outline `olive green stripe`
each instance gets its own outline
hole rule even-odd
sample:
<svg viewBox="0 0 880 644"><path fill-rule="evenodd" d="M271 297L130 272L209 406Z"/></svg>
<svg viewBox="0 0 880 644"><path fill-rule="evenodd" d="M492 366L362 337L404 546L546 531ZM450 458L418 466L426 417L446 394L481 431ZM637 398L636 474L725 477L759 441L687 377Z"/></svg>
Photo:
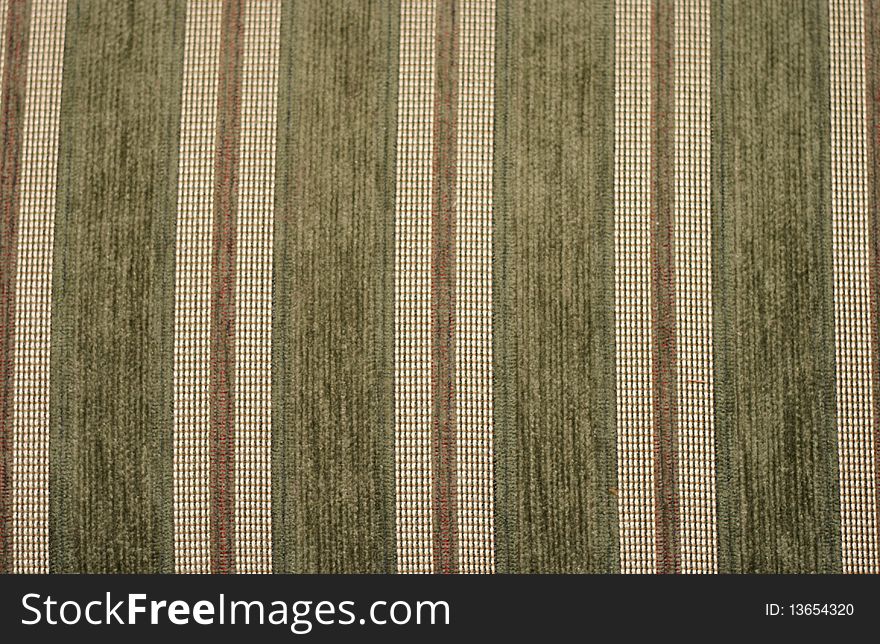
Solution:
<svg viewBox="0 0 880 644"><path fill-rule="evenodd" d="M384 156L380 164L383 183L379 185L382 211L388 214L389 221L383 220L382 233L384 237L376 244L383 260L382 268L374 286L377 301L381 307L380 312L381 322L374 327L375 357L376 368L393 374L394 362L394 325L395 295L394 288L395 240L396 151L397 129L397 107L399 68L400 8L398 3L391 3L388 11L386 35L387 60L386 65L386 80L384 84L385 119L383 136ZM382 496L379 506L382 516L383 543L381 567L382 572L393 572L397 571L396 540L396 479L394 405L394 382L392 377L386 377L379 383L379 392L384 402L379 406L377 432L378 493Z"/></svg>
<svg viewBox="0 0 880 644"><path fill-rule="evenodd" d="M50 567L53 572L173 572L172 485L172 389L174 268L177 149L183 49L184 3L171 0L122 4L113 0L84 0L69 2L61 115L53 289L50 425Z"/></svg>
<svg viewBox="0 0 880 644"><path fill-rule="evenodd" d="M722 118L722 111L718 108L722 103L722 84L724 79L723 50L721 39L723 1L714 0L710 7L710 63L711 69L710 128L711 162L710 175L712 223L712 296L713 314L712 323L713 351L714 421L716 425L723 418L730 418L732 396L727 388L718 387L719 383L730 381L727 354L719 349L726 344L729 333L727 326L728 316L723 315L724 302L720 298L720 293L727 288L728 276L720 262L716 249L725 247L726 225L723 211L725 187L719 150L726 139L725 122ZM716 503L717 549L718 568L719 572L732 571L733 550L736 545L732 537L740 527L732 513L726 514L717 511L723 507L730 507L731 499L729 492L734 489L735 482L730 469L730 451L728 438L721 434L716 426L715 436L716 450Z"/></svg>
<svg viewBox="0 0 880 644"><path fill-rule="evenodd" d="M587 3L574 0L544 0L530 3L508 3L498 24L497 160L503 168L497 171L496 292L499 309L496 319L496 356L499 366L497 393L499 446L499 504L499 570L509 572L613 572L619 570L616 480L613 194L614 107L613 8L610 3Z"/></svg>
<svg viewBox="0 0 880 644"><path fill-rule="evenodd" d="M515 433L504 428L514 428L515 418L511 404L515 345L507 339L505 323L510 315L507 298L501 296L502 288L508 277L508 253L503 242L507 228L505 218L508 211L508 189L507 172L509 144L507 122L509 59L507 43L509 31L509 3L504 0L496 2L494 141L493 195L494 199L493 219L494 223L492 271L493 279L493 343L492 352L494 361L493 404L495 423L494 433L496 450L494 467L495 479L494 519L496 552L496 573L512 573L516 568L512 556L519 543L514 543L514 512L516 505L513 496L515 489L512 474L517 471Z"/></svg>
<svg viewBox="0 0 880 644"><path fill-rule="evenodd" d="M393 417L393 356L390 338L393 321L393 179L398 10L396 3L356 3L334 0L324 3L284 2L281 39L275 228L273 354L273 567L276 572L392 572L394 568Z"/></svg>
<svg viewBox="0 0 880 644"><path fill-rule="evenodd" d="M763 0L752 2L717 0L713 4L713 206L715 229L713 244L716 366L716 418L718 457L719 571L768 573L835 572L841 571L835 416L829 149L830 144L828 23L826 3L813 0Z"/></svg>

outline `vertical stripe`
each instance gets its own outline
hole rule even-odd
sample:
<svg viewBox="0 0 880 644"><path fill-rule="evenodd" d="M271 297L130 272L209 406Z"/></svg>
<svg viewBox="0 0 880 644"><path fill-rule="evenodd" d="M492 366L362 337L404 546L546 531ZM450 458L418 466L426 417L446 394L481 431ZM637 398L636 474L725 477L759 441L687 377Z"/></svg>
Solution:
<svg viewBox="0 0 880 644"><path fill-rule="evenodd" d="M174 378L174 493L175 571L182 573L210 573L210 372L211 276L214 168L216 155L217 92L219 72L220 31L223 0L207 2L187 2L183 68L176 239Z"/></svg>
<svg viewBox="0 0 880 644"><path fill-rule="evenodd" d="M508 260L504 242L507 238L506 222L508 197L507 128L508 121L507 114L510 66L508 36L510 14L507 3L501 2L496 6L495 53L495 113L493 133L494 142L493 193L492 282L493 301L492 353L493 357L493 389L492 393L494 453L493 457L494 479L494 491L495 563L497 572L510 573L517 569L518 545L515 528L518 521L518 501L515 495L517 465L516 458L519 438L515 432L516 418L514 407L508 403L514 391L514 353L507 341L507 333L512 324L504 324L505 320L509 321L511 298L507 298L503 285L508 275L507 268Z"/></svg>
<svg viewBox="0 0 880 644"><path fill-rule="evenodd" d="M1 351L11 351L11 341L8 349L4 343L5 327L5 322L0 322L4 327L0 336L0 529L0 565L0 574L8 572L12 567L11 538L7 539L3 515L6 510L6 504L11 502L6 492L11 493L12 482L6 478L6 469L10 468L11 477L13 437L6 438L6 422L3 417L4 391L5 386L2 381L7 368L5 360L7 360L6 354ZM7 0L0 0L0 115L4 107L3 96L4 65L6 56L6 24L8 16ZM8 275L9 267L5 271L0 264L0 284L5 284L7 280L13 279ZM5 254L4 238L0 238L0 257ZM0 300L0 315L3 315L2 310L8 305ZM0 143L5 144L5 134L0 133Z"/></svg>
<svg viewBox="0 0 880 644"><path fill-rule="evenodd" d="M654 342L655 320L652 257L652 228L657 225L652 220L652 160L656 160L653 151L652 113L653 99L652 74L652 13L650 0L620 0L615 6L615 129L614 191L616 348L618 496L621 571L627 573L654 573L658 565L655 529L663 527L655 495L660 483L655 465L655 444L663 438L655 431L657 408L652 378L656 357Z"/></svg>
<svg viewBox="0 0 880 644"><path fill-rule="evenodd" d="M394 127L396 111L397 3L356 3L334 0L322 3L284 2L281 23L278 141L274 239L274 288L272 414L272 500L273 570L280 572L390 572L394 567L393 322Z"/></svg>
<svg viewBox="0 0 880 644"><path fill-rule="evenodd" d="M396 517L397 570L402 573L427 573L433 571L433 541L432 484L434 477L432 453L431 360L432 353L431 318L431 266L432 152L433 148L435 12L434 0L402 0L400 17L395 220L394 317L394 362Z"/></svg>
<svg viewBox="0 0 880 644"><path fill-rule="evenodd" d="M25 99L30 5L29 0L10 0L6 15L4 40L0 45L4 50L3 74L0 78L0 117L2 124L0 159L0 573L10 572L13 567L12 525L13 422L16 278L18 247L18 212L20 197L21 145Z"/></svg>
<svg viewBox="0 0 880 644"><path fill-rule="evenodd" d="M210 457L211 527L211 573L234 573L234 502L235 402L234 398L235 340L235 307L236 253L241 113L242 0L225 0L221 19L219 75L217 97L217 143L215 169L211 286Z"/></svg>
<svg viewBox="0 0 880 644"><path fill-rule="evenodd" d="M677 372L676 448L678 452L676 480L680 531L680 571L687 573L717 572L716 488L713 381L711 248L710 117L710 0L675 0L675 10L672 82L674 97L671 108L674 123L672 179L675 316Z"/></svg>
<svg viewBox="0 0 880 644"><path fill-rule="evenodd" d="M835 414L834 336L829 137L829 41L827 5L805 0L764 0L746 3L718 0L713 5L713 211L720 214L713 222L713 282L716 427L718 446L719 571L777 573L832 572L841 570Z"/></svg>
<svg viewBox="0 0 880 644"><path fill-rule="evenodd" d="M876 367L872 360L876 352L876 322L871 307L872 266L871 261L871 183L869 177L868 114L872 100L866 85L866 8L862 0L832 0L829 5L831 142L831 205L833 248L838 463L840 474L840 522L843 571L849 573L878 572L876 487L877 483L873 449L876 405L872 374Z"/></svg>
<svg viewBox="0 0 880 644"><path fill-rule="evenodd" d="M616 133L616 289L618 393L618 444L622 567L625 571L670 573L714 570L714 466L712 417L709 272L708 241L711 217L708 196L708 8L702 0L680 0L675 3L642 0L617 4Z"/></svg>
<svg viewBox="0 0 880 644"><path fill-rule="evenodd" d="M236 301L237 307L236 330L235 512L236 568L241 573L271 573L271 383L272 261L275 178L275 160L280 4L278 0L249 0L245 7L241 113L241 139L237 252Z"/></svg>
<svg viewBox="0 0 880 644"><path fill-rule="evenodd" d="M651 112L650 172L651 188L651 291L652 393L654 433L655 531L655 564L657 573L676 573L680 571L680 552L678 516L678 492L676 488L677 456L677 355L675 317L673 185L673 87L673 25L677 17L672 3L662 0L651 0L651 86L650 90Z"/></svg>
<svg viewBox="0 0 880 644"><path fill-rule="evenodd" d="M500 164L495 215L497 220L493 295L497 304L495 358L499 364L495 406L499 453L498 563L501 572L613 572L619 569L615 432L615 331L614 248L615 12L608 3L567 0L547 0L529 3L505 3L498 24L499 78L504 87L497 98L496 164Z"/></svg>
<svg viewBox="0 0 880 644"><path fill-rule="evenodd" d="M12 526L14 573L48 573L49 453L49 392L52 260L62 63L67 2L54 0L32 0L27 84L22 141L22 164L20 193L15 317L14 407L13 411L14 449L12 478L13 498Z"/></svg>
<svg viewBox="0 0 880 644"><path fill-rule="evenodd" d="M869 235L870 271L871 277L872 381L873 405L872 413L873 429L874 541L874 571L880 570L880 495L880 4L875 0L865 0L865 26L864 30L867 126L867 163Z"/></svg>
<svg viewBox="0 0 880 644"><path fill-rule="evenodd" d="M457 206L455 236L456 278L456 321L455 328L456 362L455 384L456 390L457 445L456 462L459 570L464 573L490 573L495 571L494 521L494 429L492 395L492 268L493 192L492 175L494 156L495 0L461 0L459 24L459 87L457 123Z"/></svg>
<svg viewBox="0 0 880 644"><path fill-rule="evenodd" d="M458 82L458 9L456 0L437 0L435 36L435 83L432 230L432 266L431 285L433 421L432 438L434 461L434 573L457 573L456 516L456 417L454 384L455 362L455 239L457 162L456 145Z"/></svg>
<svg viewBox="0 0 880 644"><path fill-rule="evenodd" d="M0 92L2 92L2 82L7 49L6 42L6 27L8 16L8 0L0 0Z"/></svg>
<svg viewBox="0 0 880 644"><path fill-rule="evenodd" d="M50 569L54 572L170 572L174 569L173 494L173 392L174 255L181 79L184 46L185 6L171 1L123 4L114 1L78 0L69 2L64 61L52 295L50 435Z"/></svg>

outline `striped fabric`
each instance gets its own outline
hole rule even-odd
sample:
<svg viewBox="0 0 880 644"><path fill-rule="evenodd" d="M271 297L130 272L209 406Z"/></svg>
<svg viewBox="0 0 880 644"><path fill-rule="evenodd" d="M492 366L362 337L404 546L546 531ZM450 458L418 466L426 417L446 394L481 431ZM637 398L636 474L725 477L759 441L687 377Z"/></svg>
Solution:
<svg viewBox="0 0 880 644"><path fill-rule="evenodd" d="M291 0L0 0L0 572L352 573L879 573L880 559L880 0L423 0L302 2Z"/></svg>

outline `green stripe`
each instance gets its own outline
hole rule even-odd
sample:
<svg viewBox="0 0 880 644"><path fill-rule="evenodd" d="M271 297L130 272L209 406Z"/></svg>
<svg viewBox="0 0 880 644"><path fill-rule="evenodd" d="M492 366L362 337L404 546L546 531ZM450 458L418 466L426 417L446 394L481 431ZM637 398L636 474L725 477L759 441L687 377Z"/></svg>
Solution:
<svg viewBox="0 0 880 644"><path fill-rule="evenodd" d="M496 2L494 159L493 176L494 219L492 268L493 282L493 331L492 346L494 365L493 397L495 452L494 459L495 491L495 522L496 572L509 573L515 570L512 559L511 540L513 524L513 473L516 467L515 433L511 431L504 431L504 427L512 427L515 420L512 407L506 402L512 399L512 386L513 352L504 348L508 346L505 321L511 319L507 299L500 296L502 286L507 280L509 272L507 268L508 260L503 244L506 234L505 215L508 211L507 150L507 120L506 111L510 63L506 35L509 29L509 13L506 2Z"/></svg>
<svg viewBox="0 0 880 644"><path fill-rule="evenodd" d="M61 116L53 288L50 457L50 565L53 572L169 572L173 571L172 480L172 391L174 267L177 150L185 4L171 1L121 3L115 0L70 1L68 13Z"/></svg>
<svg viewBox="0 0 880 644"><path fill-rule="evenodd" d="M505 3L499 8L496 125L497 143L495 274L496 314L496 426L499 439L498 490L498 569L502 572L610 572L619 570L616 499L613 206L613 10L610 3L546 0L529 3Z"/></svg>
<svg viewBox="0 0 880 644"><path fill-rule="evenodd" d="M834 394L834 363L829 166L829 67L827 6L810 0L769 0L741 2L717 0L713 5L713 180L716 428L718 447L719 568L723 572L793 573L841 571Z"/></svg>
<svg viewBox="0 0 880 644"><path fill-rule="evenodd" d="M273 565L276 572L390 572L394 570L393 367L392 347L394 138L395 133L398 33L396 3L365 3L336 0L324 3L284 2L281 37L275 237L273 351Z"/></svg>

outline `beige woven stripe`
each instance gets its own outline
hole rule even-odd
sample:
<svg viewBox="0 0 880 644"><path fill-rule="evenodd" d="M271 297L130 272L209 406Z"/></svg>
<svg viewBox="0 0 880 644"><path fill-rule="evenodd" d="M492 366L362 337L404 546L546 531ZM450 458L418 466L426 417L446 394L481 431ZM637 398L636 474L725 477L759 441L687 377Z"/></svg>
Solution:
<svg viewBox="0 0 880 644"><path fill-rule="evenodd" d="M273 242L277 86L280 39L280 0L251 0L245 5L242 79L236 291L236 355L235 484L235 529L236 571L240 573L270 573L272 568L271 477L271 370Z"/></svg>
<svg viewBox="0 0 880 644"><path fill-rule="evenodd" d="M457 144L456 283L456 319L455 332L456 354L457 466L458 548L459 571L463 573L494 573L493 417L492 396L492 276L494 75L495 0L462 0L459 4L459 91Z"/></svg>
<svg viewBox="0 0 880 644"><path fill-rule="evenodd" d="M400 15L395 230L395 285L394 362L397 568L401 573L427 573L432 571L433 551L432 545L431 370L431 235L434 80L434 36L435 8L432 0L401 0Z"/></svg>
<svg viewBox="0 0 880 644"><path fill-rule="evenodd" d="M673 169L674 267L675 271L678 411L678 466L676 486L678 490L682 573L717 573L717 535L716 514L712 334L710 139L710 0L676 0L673 42Z"/></svg>
<svg viewBox="0 0 880 644"><path fill-rule="evenodd" d="M66 10L66 0L32 0L22 148L15 314L12 493L13 571L17 573L48 573L49 454L49 396L52 263L61 90Z"/></svg>
<svg viewBox="0 0 880 644"><path fill-rule="evenodd" d="M615 7L615 150L614 173L615 225L615 298L619 536L621 571L625 573L648 573L655 571L652 381L651 269L650 264L651 221L650 202L650 114L651 98L650 75L650 0L620 0Z"/></svg>
<svg viewBox="0 0 880 644"><path fill-rule="evenodd" d="M174 498L175 568L180 573L210 573L210 515L209 402L212 217L217 110L217 92L222 0L188 2L186 20L180 138L176 258L174 356Z"/></svg>
<svg viewBox="0 0 880 644"><path fill-rule="evenodd" d="M870 310L868 175L864 30L864 8L862 0L832 0L829 5L830 55L832 208L837 414L843 571L850 573L879 572L877 533L877 511L874 492L873 431L873 398L871 364L872 344Z"/></svg>

